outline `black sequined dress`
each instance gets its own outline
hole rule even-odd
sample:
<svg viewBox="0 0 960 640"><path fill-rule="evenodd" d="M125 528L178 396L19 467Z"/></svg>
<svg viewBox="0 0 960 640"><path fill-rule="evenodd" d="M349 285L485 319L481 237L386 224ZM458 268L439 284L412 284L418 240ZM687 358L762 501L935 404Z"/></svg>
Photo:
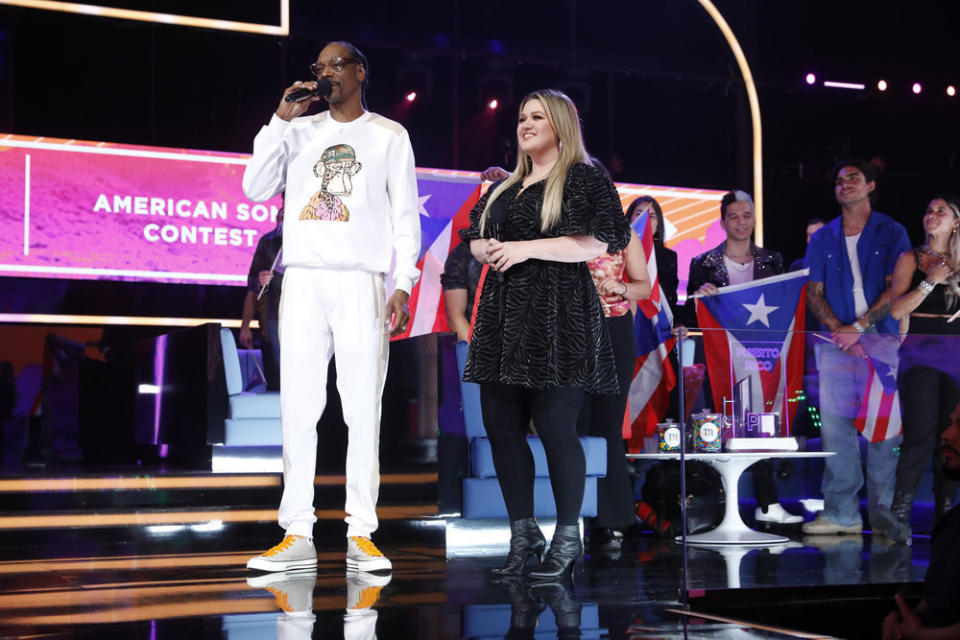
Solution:
<svg viewBox="0 0 960 640"><path fill-rule="evenodd" d="M618 386L613 354L599 299L586 262L568 263L532 259L513 266L503 273L502 282L496 272L489 271L481 292L464 379L475 383L500 383L534 389L557 387L578 387L592 393L618 393ZM532 184L522 191L519 182L499 196L507 206L507 216L502 235L503 241L520 241L588 234L607 244L610 252L624 249L630 240L630 230L614 185L606 176L591 166L579 162L568 171L564 189L561 219L553 229L543 233L539 227L545 180ZM491 187L470 213L471 227L460 232L465 242L480 238L480 216L495 187Z"/></svg>

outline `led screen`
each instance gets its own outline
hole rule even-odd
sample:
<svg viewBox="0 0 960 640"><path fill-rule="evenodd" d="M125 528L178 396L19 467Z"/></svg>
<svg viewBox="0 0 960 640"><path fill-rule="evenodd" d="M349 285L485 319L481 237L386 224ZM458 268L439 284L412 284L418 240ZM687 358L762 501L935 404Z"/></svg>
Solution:
<svg viewBox="0 0 960 640"><path fill-rule="evenodd" d="M280 198L256 204L243 196L240 183L248 155L0 134L0 275L242 285L259 236L274 227ZM639 194L657 197L665 212L667 245L678 252L682 295L690 258L718 244L724 237L718 223L720 191L634 184L617 184L624 207ZM421 261L425 276L436 277L442 259L457 238L452 234L453 220L478 194L479 176L473 172L418 169L423 246Z"/></svg>

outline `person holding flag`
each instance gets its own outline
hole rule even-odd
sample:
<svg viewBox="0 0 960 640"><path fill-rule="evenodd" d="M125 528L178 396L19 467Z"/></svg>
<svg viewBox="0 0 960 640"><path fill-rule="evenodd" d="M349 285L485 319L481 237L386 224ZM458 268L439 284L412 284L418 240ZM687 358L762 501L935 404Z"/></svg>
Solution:
<svg viewBox="0 0 960 640"><path fill-rule="evenodd" d="M647 270L652 284L650 296L639 303L635 321L637 355L629 398L631 428L628 447L632 453L642 451L644 439L655 432L657 424L669 415L676 415L679 409L679 389L676 383L676 372L680 370L674 346L677 340L672 331L677 311L678 283L677 253L664 246L665 224L661 207L654 198L645 195L635 198L628 207L626 214L635 232L640 238L647 260Z"/></svg>
<svg viewBox="0 0 960 640"><path fill-rule="evenodd" d="M631 229L629 243L625 249L606 253L590 260L587 264L600 299L613 350L619 387L618 394L598 393L586 396L580 415L578 430L582 434L605 438L607 454L606 476L597 480L597 515L593 520L590 536L591 545L618 546L621 532L634 524L633 491L623 443L623 422L637 355L637 345L634 332L633 304L637 301L649 298L651 294L651 283L647 268L647 257L636 229ZM645 218L640 229L641 234L646 224Z"/></svg>
<svg viewBox="0 0 960 640"><path fill-rule="evenodd" d="M692 259L689 272L688 297L693 299L718 295L723 287L746 284L784 273L782 254L757 246L752 240L756 220L752 198L745 191L735 190L724 195L720 204L721 222L727 239L717 247ZM780 504L774 476L774 462L761 461L751 466L757 504L755 521L768 524L799 524L804 518L786 511ZM725 371L729 371L728 358L717 358L716 348L710 351L718 334L708 332L703 335L715 411L722 411L722 396L728 396L729 385L719 384L718 377ZM758 400L767 401L766 397L759 394L761 383L756 388ZM717 366L711 366L711 355L718 361Z"/></svg>
<svg viewBox="0 0 960 640"><path fill-rule="evenodd" d="M830 331L829 341L820 345L820 373L821 430L823 451L836 453L826 459L822 489L826 508L815 519L802 525L806 535L860 534L862 527L858 493L864 482L856 423L876 372L892 375L897 361L898 323L890 314L890 286L898 257L911 248L905 228L885 214L872 210L878 184L873 166L859 160L847 160L834 165L835 196L842 213L814 234L807 249L807 304L824 328ZM885 439L870 438L867 463L868 512L873 513L890 506L893 496L899 434Z"/></svg>

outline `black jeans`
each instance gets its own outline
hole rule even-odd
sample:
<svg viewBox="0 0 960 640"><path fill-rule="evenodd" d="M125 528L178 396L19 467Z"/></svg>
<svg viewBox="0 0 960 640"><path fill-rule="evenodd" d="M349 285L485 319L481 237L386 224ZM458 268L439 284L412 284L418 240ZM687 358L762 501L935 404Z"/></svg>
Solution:
<svg viewBox="0 0 960 640"><path fill-rule="evenodd" d="M960 401L960 392L955 381L950 375L930 366L911 366L905 370L901 368L898 377L903 427L903 437L896 475L896 492L915 494L921 482L923 473L932 455L934 462L934 489L937 496L943 495L954 496L958 483L946 481L943 476L940 458L940 436L950 423L950 414Z"/></svg>
<svg viewBox="0 0 960 640"><path fill-rule="evenodd" d="M635 521L633 508L634 496L625 455L622 428L628 395L636 359L636 347L632 313L619 317L607 317L606 321L614 353L620 394L591 394L586 396L578 421L578 433L606 439L607 456L606 477L598 478L597 489L597 515L593 523L595 527L623 530L632 525Z"/></svg>
<svg viewBox="0 0 960 640"><path fill-rule="evenodd" d="M526 441L528 426L532 419L545 451L556 507L558 525L577 525L583 500L585 477L585 456L576 433L576 422L585 392L580 388L558 387L539 390L494 383L483 383L480 388L482 416L491 446L494 464L510 521L532 517L534 513L534 487L535 469L533 455Z"/></svg>

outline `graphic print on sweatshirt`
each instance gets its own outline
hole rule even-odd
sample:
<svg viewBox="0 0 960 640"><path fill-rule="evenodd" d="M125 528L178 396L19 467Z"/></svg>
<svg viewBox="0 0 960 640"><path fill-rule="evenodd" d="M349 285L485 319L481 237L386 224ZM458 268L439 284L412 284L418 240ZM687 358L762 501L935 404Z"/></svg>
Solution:
<svg viewBox="0 0 960 640"><path fill-rule="evenodd" d="M313 172L316 177L321 178L321 188L310 200L300 213L299 220L315 220L348 221L350 213L348 208L340 196L349 197L353 189L352 177L360 171L362 166L356 159L355 149L343 143L326 148L313 168Z"/></svg>

